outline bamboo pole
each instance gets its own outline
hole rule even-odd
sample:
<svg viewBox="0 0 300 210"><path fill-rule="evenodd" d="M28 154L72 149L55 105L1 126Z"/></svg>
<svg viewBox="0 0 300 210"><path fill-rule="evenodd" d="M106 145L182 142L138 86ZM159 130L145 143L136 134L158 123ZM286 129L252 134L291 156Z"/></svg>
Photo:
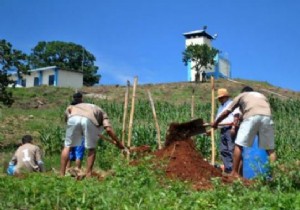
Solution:
<svg viewBox="0 0 300 210"><path fill-rule="evenodd" d="M159 149L163 148L161 146L161 141L160 128L158 122L155 108L153 100L151 94L150 90L147 90L150 102L152 109L152 111L156 127L157 135L158 150Z"/></svg>
<svg viewBox="0 0 300 210"><path fill-rule="evenodd" d="M194 111L195 107L194 102L195 104L194 99L194 95L195 89L193 88L192 92L191 107L191 119L194 119Z"/></svg>
<svg viewBox="0 0 300 210"><path fill-rule="evenodd" d="M125 142L125 138L126 124L126 120L128 108L128 99L130 84L130 83L127 79L127 85L125 93L124 104L123 122L122 133L122 142L123 146Z"/></svg>
<svg viewBox="0 0 300 210"><path fill-rule="evenodd" d="M129 123L128 134L128 138L127 147L130 148L131 144L132 132L133 120L135 104L135 100L136 88L138 80L138 79L136 76L134 79L133 89L132 98L131 109ZM130 154L128 152L127 157L128 160L130 155Z"/></svg>
<svg viewBox="0 0 300 210"><path fill-rule="evenodd" d="M214 94L215 90L214 83L214 79L215 78L211 77L211 122L214 122L214 117L215 119L214 115L215 109L215 96ZM211 129L211 164L214 165L215 163L215 140L214 129Z"/></svg>

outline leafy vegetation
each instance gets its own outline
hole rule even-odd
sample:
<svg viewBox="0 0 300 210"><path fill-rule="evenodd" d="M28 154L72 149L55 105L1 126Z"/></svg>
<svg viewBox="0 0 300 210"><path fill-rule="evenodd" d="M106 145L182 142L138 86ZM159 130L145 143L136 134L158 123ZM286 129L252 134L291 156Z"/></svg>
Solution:
<svg viewBox="0 0 300 210"><path fill-rule="evenodd" d="M44 67L49 66L56 66L64 69L78 71L83 71L84 77L83 76L84 85L91 86L99 82L99 76L97 73L98 67L93 64L96 60L95 56L84 48L83 46L73 43L69 42L55 41L49 42L41 41L33 48L30 57L30 65L34 68Z"/></svg>
<svg viewBox="0 0 300 210"><path fill-rule="evenodd" d="M22 74L26 73L27 69L26 61L27 59L27 55L19 50L13 49L12 44L3 39L0 39L0 102L1 102L5 105L10 106L12 105L14 101L12 98L12 92L7 90L8 85L14 85L14 81L11 80L9 71L14 70L16 70L17 74L22 77Z"/></svg>
<svg viewBox="0 0 300 210"><path fill-rule="evenodd" d="M1 126L1 163L3 168L13 153L14 148L3 148L13 142L17 143L24 133L34 134L35 140L45 151L45 161L47 172L43 174L26 174L20 178L7 176L4 172L0 174L0 209L173 209L287 209L300 209L300 158L299 127L300 120L296 117L300 109L300 100L296 99L283 100L274 96L270 96L275 125L275 131L278 160L272 167L273 175L273 181L268 181L259 176L251 186L244 186L238 181L229 185L222 185L220 179L214 179L214 189L205 191L194 191L188 182L183 182L167 179L162 170L153 170L151 156L144 157L137 166L131 166L114 146L102 140L98 143L95 170L112 170L114 174L101 181L94 178L77 181L70 177L59 177L57 173L60 157L59 153L61 148L64 134L64 122L61 117L66 106L71 99L72 89L65 89L41 87L23 90L14 90L16 102L11 108L2 109ZM135 106L132 142L135 146L147 144L157 150L156 131L149 101L139 93ZM164 140L169 123L190 120L190 100L185 92L179 93L175 93L186 98L179 103L173 103L172 94L169 102L166 96L155 95L154 99L156 112L161 130L162 141ZM122 100L113 97L113 92L125 90L112 86L110 90L106 89L106 94L112 94L106 99L91 98L85 97L86 101L95 103L103 108L109 115L116 132L120 137L122 130L123 108ZM202 155L209 160L211 152L211 145L210 138L200 135L196 137L196 147ZM196 116L209 121L211 106L209 100L196 100L195 109ZM44 105L37 108L33 104L25 110L21 107L37 99L44 101ZM178 89L173 91L191 91L189 87L182 88L177 84ZM166 92L173 92L165 88L150 86L154 89L159 88ZM232 87L237 93L239 88ZM95 88L95 92L98 91L102 93L99 89ZM128 114L131 108L129 105Z"/></svg>
<svg viewBox="0 0 300 210"><path fill-rule="evenodd" d="M192 44L187 47L183 53L183 61L186 66L189 62L193 62L194 66L191 68L195 69L196 73L195 77L195 81L199 81L200 79L200 73L205 70L202 68L210 68L210 65L214 65L214 59L218 52L218 50L212 47L210 47L206 44L200 44L202 45L196 44Z"/></svg>

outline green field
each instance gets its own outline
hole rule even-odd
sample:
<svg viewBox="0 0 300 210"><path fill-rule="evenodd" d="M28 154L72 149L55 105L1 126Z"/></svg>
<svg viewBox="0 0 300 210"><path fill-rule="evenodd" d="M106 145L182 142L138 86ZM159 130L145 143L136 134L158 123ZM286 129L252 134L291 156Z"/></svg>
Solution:
<svg viewBox="0 0 300 210"><path fill-rule="evenodd" d="M5 165L11 157L22 136L26 134L32 134L35 141L43 150L47 172L43 174L26 174L20 178L7 176L4 171L0 173L0 209L277 209L300 209L300 135L299 126L300 102L298 93L273 87L266 83L247 82L257 89L265 89L282 95L266 93L270 99L275 125L275 131L278 160L272 167L274 174L272 181L266 181L260 176L255 183L246 187L239 181L224 186L218 178L213 179L214 188L210 190L194 191L188 182L167 179L162 170L154 170L150 162L151 156L144 156L137 166L132 166L119 152L115 147L107 142L99 141L94 170L113 170L115 174L102 181L95 179L86 179L78 181L71 177L59 177L57 173L59 167L60 155L65 129L63 118L63 114L66 107L70 102L73 90L65 88L43 87L13 90L16 103L10 108L2 107L0 115L0 130L1 168L5 169ZM161 137L164 141L169 123L187 121L191 119L191 105L192 89L195 88L195 115L209 122L211 109L209 84L177 83L154 85L150 84L137 87L132 135L132 145L150 145L153 151L157 149L157 134L150 104L146 90L151 91L161 132ZM123 109L125 86L100 86L91 88L82 88L85 95L93 93L90 97L85 97L85 101L97 104L107 112L117 134L120 138L122 131ZM203 136L197 136L195 140L197 148L206 159L211 160L211 145L210 138ZM240 85L227 83L219 79L216 83L216 87L227 87L234 97L240 90ZM218 146L218 134L216 134L216 143ZM129 104L128 111L128 119L131 107ZM217 162L221 161L217 154Z"/></svg>

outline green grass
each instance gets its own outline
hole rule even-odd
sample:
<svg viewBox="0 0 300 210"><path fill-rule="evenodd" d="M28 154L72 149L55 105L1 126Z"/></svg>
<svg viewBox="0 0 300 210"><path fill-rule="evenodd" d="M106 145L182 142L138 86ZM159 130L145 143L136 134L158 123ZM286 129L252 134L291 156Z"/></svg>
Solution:
<svg viewBox="0 0 300 210"><path fill-rule="evenodd" d="M176 181L165 179L162 171L156 170L151 170L151 166L147 162L134 167L129 167L124 161L124 159L115 159L115 163L112 167L116 174L107 178L101 182L95 179L87 179L77 182L71 177L59 177L50 173L46 174L27 174L26 178L4 177L0 177L0 197L6 202L1 202L0 209L77 209L170 209L250 209L299 209L300 199L299 191L292 189L286 190L259 182L257 184L247 188L238 182L231 185L222 186L219 179L214 180L215 189L211 191L202 191L198 192L191 190L188 183L184 183Z"/></svg>

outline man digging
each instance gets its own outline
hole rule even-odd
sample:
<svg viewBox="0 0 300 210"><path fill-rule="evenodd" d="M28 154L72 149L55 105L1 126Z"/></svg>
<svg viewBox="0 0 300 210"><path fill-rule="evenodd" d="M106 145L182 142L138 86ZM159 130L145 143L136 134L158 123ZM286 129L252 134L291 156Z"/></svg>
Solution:
<svg viewBox="0 0 300 210"><path fill-rule="evenodd" d="M268 153L270 162L274 162L276 159L275 147L274 138L274 133L273 122L271 116L271 110L270 105L267 98L263 94L256 92L249 86L243 88L240 94L234 98L231 104L212 124L212 128L217 128L219 123L229 115L235 108L239 107L243 117L240 127L238 131L235 143L234 153L233 160L233 169L230 175L234 177L239 177L239 166L241 161L242 155L242 151L243 147L251 147L253 143L254 138L258 133L259 139L259 147L265 149Z"/></svg>

